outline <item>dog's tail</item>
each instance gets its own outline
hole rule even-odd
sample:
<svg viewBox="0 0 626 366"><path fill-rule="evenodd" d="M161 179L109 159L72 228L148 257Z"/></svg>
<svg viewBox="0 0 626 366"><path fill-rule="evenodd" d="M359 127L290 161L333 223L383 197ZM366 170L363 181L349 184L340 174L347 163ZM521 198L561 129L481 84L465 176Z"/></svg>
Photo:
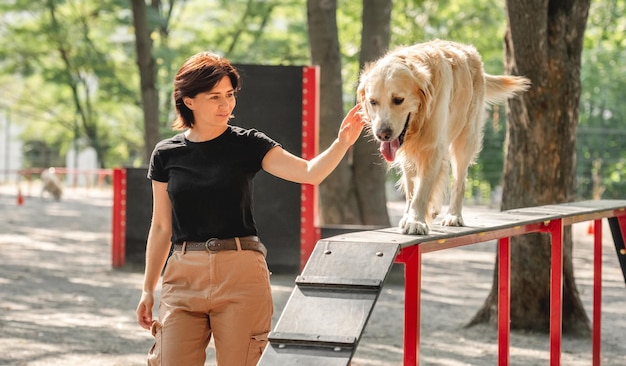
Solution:
<svg viewBox="0 0 626 366"><path fill-rule="evenodd" d="M531 82L528 78L521 76L511 76L499 75L497 76L485 74L486 87L485 102L492 104L500 103L520 92L528 90L530 88Z"/></svg>

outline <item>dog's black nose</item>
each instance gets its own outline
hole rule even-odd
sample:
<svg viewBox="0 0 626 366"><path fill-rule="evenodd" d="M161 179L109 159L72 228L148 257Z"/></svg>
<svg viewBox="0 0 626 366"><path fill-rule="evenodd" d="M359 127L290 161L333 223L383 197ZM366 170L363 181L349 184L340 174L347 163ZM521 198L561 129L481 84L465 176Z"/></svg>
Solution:
<svg viewBox="0 0 626 366"><path fill-rule="evenodd" d="M392 130L390 128L387 128L379 130L376 133L376 137L381 141L389 141L391 138L392 134Z"/></svg>

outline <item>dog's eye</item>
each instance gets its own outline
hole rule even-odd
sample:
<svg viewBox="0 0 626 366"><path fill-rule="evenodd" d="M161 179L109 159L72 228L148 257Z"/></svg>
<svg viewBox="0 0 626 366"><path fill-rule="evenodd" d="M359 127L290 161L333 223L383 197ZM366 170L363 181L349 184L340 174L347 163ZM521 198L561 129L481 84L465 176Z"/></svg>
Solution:
<svg viewBox="0 0 626 366"><path fill-rule="evenodd" d="M371 106L376 106L378 103L376 100L371 99L370 98L369 103Z"/></svg>
<svg viewBox="0 0 626 366"><path fill-rule="evenodd" d="M401 105L403 103L404 99L405 98L398 97L394 97L392 100L393 104L396 105Z"/></svg>

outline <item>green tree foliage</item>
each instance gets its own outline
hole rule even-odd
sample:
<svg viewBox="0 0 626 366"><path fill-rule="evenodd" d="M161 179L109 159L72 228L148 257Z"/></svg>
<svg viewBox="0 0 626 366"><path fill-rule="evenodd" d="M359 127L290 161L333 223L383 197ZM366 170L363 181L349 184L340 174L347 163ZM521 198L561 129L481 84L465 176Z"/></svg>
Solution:
<svg viewBox="0 0 626 366"><path fill-rule="evenodd" d="M178 55L175 66L179 65L188 55L205 50L209 50L220 53L236 63L288 64L308 64L309 54L306 33L306 9L304 0L281 1L277 0L258 1L252 0L214 0L212 1L187 1L172 20L170 47Z"/></svg>
<svg viewBox="0 0 626 366"><path fill-rule="evenodd" d="M43 1L23 0L0 5L1 24L0 75L10 75L0 85L4 99L0 108L11 109L11 114L21 116L17 122L26 126L25 139L55 145L62 155L76 143L81 148L88 146L96 148L103 166L142 165L142 129L138 73L135 63L135 53L130 4L120 0ZM151 13L151 20L157 25L153 34L162 106L162 130L164 135L171 133L169 123L173 117L171 103L171 81L176 70L186 57L201 50L210 50L227 56L235 62L281 64L308 64L304 1L283 2L279 1L171 1L161 3L163 14Z"/></svg>
<svg viewBox="0 0 626 366"><path fill-rule="evenodd" d="M603 2L592 2L585 39L581 76L583 87L580 111L580 123L577 136L577 161L578 195L587 198L623 198L626 190L626 145L624 141L626 137L626 109L624 105L626 98L626 20L626 0L610 0Z"/></svg>
<svg viewBox="0 0 626 366"><path fill-rule="evenodd" d="M0 4L0 109L10 110L13 122L27 127L24 135L26 140L43 142L62 155L76 143L82 146L96 146L105 166L143 164L141 104L130 7L126 0L15 0ZM310 63L307 35L305 0L170 0L160 2L160 13L151 13L151 19L157 25L152 35L157 66L160 109L160 129L163 137L172 133L168 125L173 117L171 98L171 81L176 70L186 57L201 50L210 50L223 54L238 63L301 65ZM585 37L582 72L583 87L578 134L578 194L582 199L604 191L603 197L623 197L626 181L626 146L622 143L626 121L626 86L625 0L593 2ZM503 40L506 23L504 3L494 0L394 0L391 18L391 47L442 38L474 44L482 54L486 71L495 74L503 71ZM470 173L467 196L488 198L489 191L499 184L502 168L505 110L491 111L486 131L483 151ZM354 103L354 92L358 80L362 5L360 1L338 0L337 21L343 60L344 100L346 104Z"/></svg>
<svg viewBox="0 0 626 366"><path fill-rule="evenodd" d="M116 129L118 121L128 122L128 116L133 114L125 106L133 103L135 96L134 91L125 81L132 80L136 76L127 67L129 60L122 46L130 41L119 31L118 12L122 9L117 1L67 2L50 0L42 2L26 0L3 6L4 27L0 30L3 38L7 40L0 51L3 61L0 65L5 72L20 75L11 83L12 89L5 91L8 97L5 102L17 120L26 126L25 139L33 141L41 140L60 147L62 153L74 145L91 146L96 150L102 165L120 149L115 147L128 141L133 143L133 134L122 135L126 128Z"/></svg>

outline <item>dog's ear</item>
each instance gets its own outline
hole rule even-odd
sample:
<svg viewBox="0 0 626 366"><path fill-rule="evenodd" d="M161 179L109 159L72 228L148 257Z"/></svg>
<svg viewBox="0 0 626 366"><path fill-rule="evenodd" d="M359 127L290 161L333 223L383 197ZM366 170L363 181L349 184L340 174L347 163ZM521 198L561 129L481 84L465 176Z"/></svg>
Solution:
<svg viewBox="0 0 626 366"><path fill-rule="evenodd" d="M361 80L357 88L356 94L357 100L357 102L362 103L364 102L365 94L364 88L364 84L362 80Z"/></svg>
<svg viewBox="0 0 626 366"><path fill-rule="evenodd" d="M372 61L366 62L360 72L359 76L359 80L357 90L357 102L364 102L365 98L365 86L368 81L368 77L370 73L372 68L375 66L376 62Z"/></svg>
<svg viewBox="0 0 626 366"><path fill-rule="evenodd" d="M434 102L434 89L433 85L431 81L431 75L430 70L424 67L415 67L415 65L412 65L414 70L414 75L416 79L417 95L420 101L421 107L428 118L431 115L433 102Z"/></svg>
<svg viewBox="0 0 626 366"><path fill-rule="evenodd" d="M433 97L432 96L432 88L427 87L419 87L417 91L417 95L420 102L420 107L425 113L426 117L430 117L432 110Z"/></svg>
<svg viewBox="0 0 626 366"><path fill-rule="evenodd" d="M365 74L363 73L362 72L359 82L356 93L356 97L357 103L361 104L361 113L368 121L370 117L371 116L369 116L365 98Z"/></svg>
<svg viewBox="0 0 626 366"><path fill-rule="evenodd" d="M418 63L411 62L411 58L404 58L403 60L405 64L411 71L411 76L413 79L413 84L415 87L414 91L418 100L420 101L420 109L422 109L426 117L430 117L432 110L433 98L434 94L433 90L433 86L431 82L431 71L426 67Z"/></svg>

